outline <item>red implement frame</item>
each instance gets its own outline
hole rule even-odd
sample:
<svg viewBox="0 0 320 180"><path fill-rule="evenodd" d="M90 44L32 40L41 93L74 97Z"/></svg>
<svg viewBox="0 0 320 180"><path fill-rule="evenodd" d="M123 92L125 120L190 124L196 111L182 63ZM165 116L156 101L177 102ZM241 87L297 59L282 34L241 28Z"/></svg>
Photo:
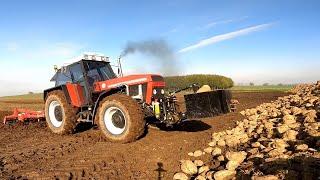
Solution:
<svg viewBox="0 0 320 180"><path fill-rule="evenodd" d="M44 119L45 117L44 112L42 111L34 111L27 109L21 109L15 108L12 115L5 116L3 122L5 124L9 122L19 121L23 122L28 120L33 121L39 121Z"/></svg>

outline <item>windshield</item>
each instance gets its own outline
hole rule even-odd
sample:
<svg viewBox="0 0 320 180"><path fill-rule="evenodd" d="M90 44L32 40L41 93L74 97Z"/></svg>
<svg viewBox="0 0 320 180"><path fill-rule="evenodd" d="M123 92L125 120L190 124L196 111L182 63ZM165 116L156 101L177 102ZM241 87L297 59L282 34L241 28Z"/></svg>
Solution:
<svg viewBox="0 0 320 180"><path fill-rule="evenodd" d="M88 83L92 85L94 82L107 80L111 79L116 78L116 76L111 67L110 63L106 62L89 61L85 61L87 62L84 62L85 69L90 82Z"/></svg>
<svg viewBox="0 0 320 180"><path fill-rule="evenodd" d="M67 71L63 73L62 74L61 69L59 69L52 79L49 81L55 81L55 86L59 86L67 83L68 82L72 82L72 80L71 75L69 71Z"/></svg>

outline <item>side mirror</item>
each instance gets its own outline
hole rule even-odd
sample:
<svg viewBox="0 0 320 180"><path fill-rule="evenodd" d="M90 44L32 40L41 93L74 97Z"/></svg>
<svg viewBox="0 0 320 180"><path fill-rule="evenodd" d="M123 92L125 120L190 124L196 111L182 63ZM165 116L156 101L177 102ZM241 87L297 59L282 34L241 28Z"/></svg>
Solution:
<svg viewBox="0 0 320 180"><path fill-rule="evenodd" d="M54 65L54 71L57 72L58 70L58 66L56 65Z"/></svg>

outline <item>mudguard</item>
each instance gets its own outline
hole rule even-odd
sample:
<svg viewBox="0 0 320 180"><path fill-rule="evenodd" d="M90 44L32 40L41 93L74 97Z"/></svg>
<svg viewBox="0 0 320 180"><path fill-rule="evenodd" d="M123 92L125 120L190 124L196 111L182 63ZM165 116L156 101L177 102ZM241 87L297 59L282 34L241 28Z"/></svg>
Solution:
<svg viewBox="0 0 320 180"><path fill-rule="evenodd" d="M77 84L68 83L63 85L58 86L45 90L44 91L44 100L46 100L48 93L57 90L62 90L65 96L68 103L76 107L83 107L81 106L85 105L85 99L84 88L81 86Z"/></svg>
<svg viewBox="0 0 320 180"><path fill-rule="evenodd" d="M46 100L48 93L49 93L56 90L62 90L69 104L70 103L71 105L71 101L66 85L61 85L59 86L58 86L44 90L43 97L44 101Z"/></svg>

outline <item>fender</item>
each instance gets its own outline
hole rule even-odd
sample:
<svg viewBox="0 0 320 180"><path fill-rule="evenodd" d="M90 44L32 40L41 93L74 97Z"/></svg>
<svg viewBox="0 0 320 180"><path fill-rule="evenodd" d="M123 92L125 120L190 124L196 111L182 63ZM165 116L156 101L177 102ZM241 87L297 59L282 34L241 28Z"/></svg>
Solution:
<svg viewBox="0 0 320 180"><path fill-rule="evenodd" d="M66 85L62 85L58 86L44 90L43 97L44 101L46 101L47 95L49 93L56 90L62 90L68 103L71 104L71 101L70 96L67 89Z"/></svg>
<svg viewBox="0 0 320 180"><path fill-rule="evenodd" d="M104 99L106 97L116 93L122 92L126 92L126 86L124 85L122 86L121 86L114 88L110 90L101 92L98 97L94 104L94 107L92 113L93 114L92 119L92 124L94 124L94 122L97 111L100 101Z"/></svg>
<svg viewBox="0 0 320 180"><path fill-rule="evenodd" d="M44 91L44 100L46 100L48 93L53 91L56 90L62 90L68 103L69 104L73 106L78 108L83 106L85 103L85 98L83 94L84 92L83 87L77 84L68 83L66 84L65 84L48 89Z"/></svg>

